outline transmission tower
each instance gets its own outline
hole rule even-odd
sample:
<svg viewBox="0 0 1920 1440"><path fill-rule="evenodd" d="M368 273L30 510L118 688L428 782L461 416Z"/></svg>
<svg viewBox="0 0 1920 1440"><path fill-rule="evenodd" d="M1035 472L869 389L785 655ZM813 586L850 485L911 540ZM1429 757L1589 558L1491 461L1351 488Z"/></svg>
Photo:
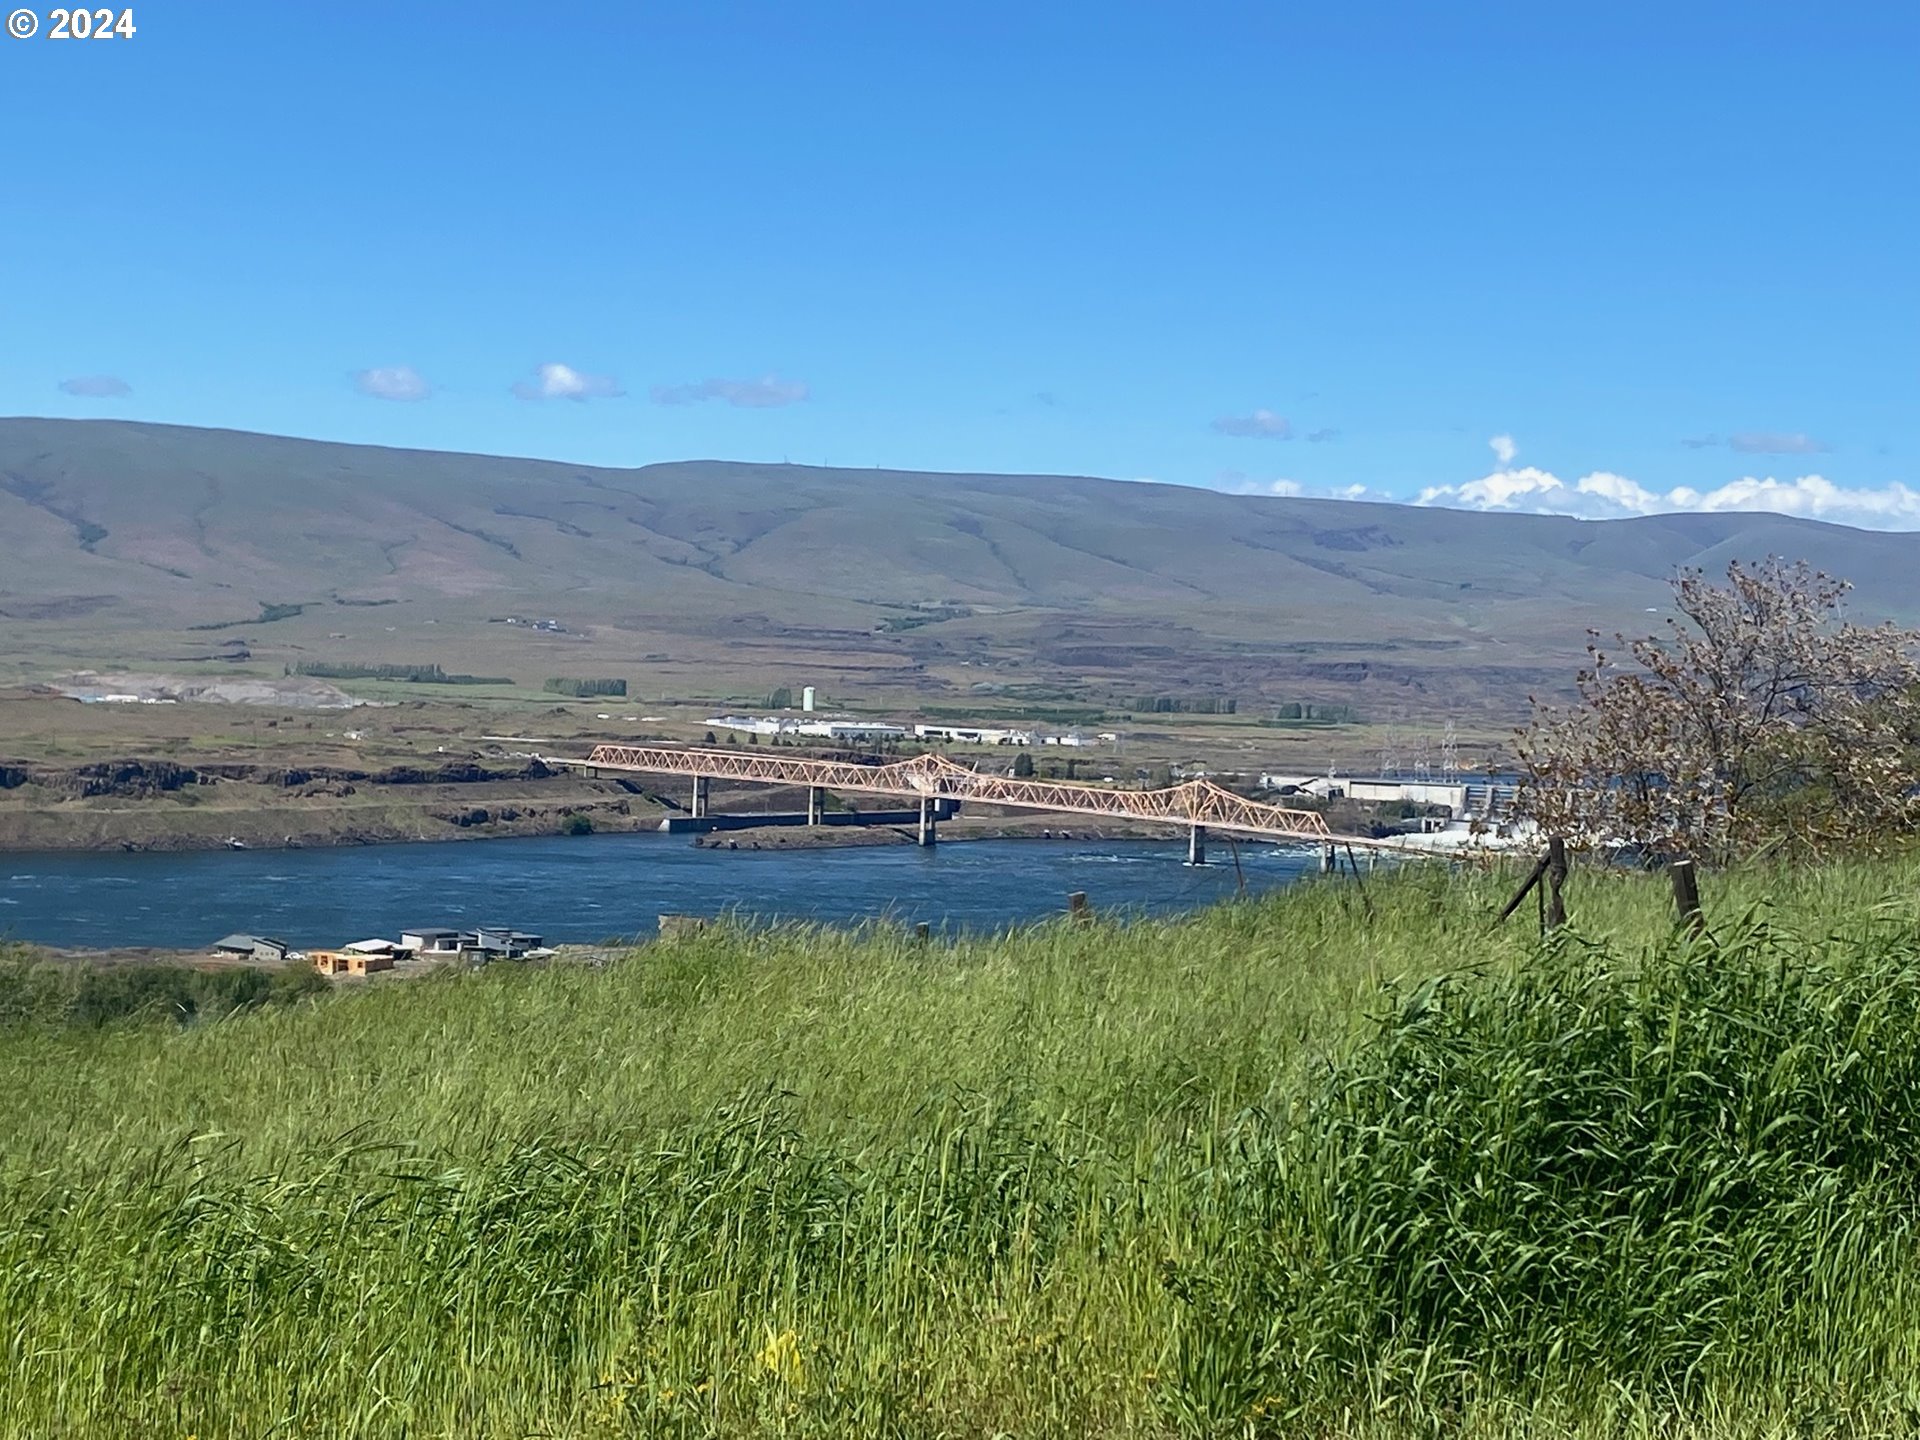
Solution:
<svg viewBox="0 0 1920 1440"><path fill-rule="evenodd" d="M1380 775L1384 778L1397 778L1399 771L1399 751L1400 739L1397 722L1391 718L1384 728L1379 763Z"/></svg>
<svg viewBox="0 0 1920 1440"><path fill-rule="evenodd" d="M1441 748L1442 779L1450 783L1456 778L1460 770L1456 728L1453 720L1449 719L1446 723Z"/></svg>
<svg viewBox="0 0 1920 1440"><path fill-rule="evenodd" d="M1432 778L1431 749L1431 735L1424 730L1416 731L1412 747L1412 757L1410 767L1414 779L1422 783L1429 783Z"/></svg>

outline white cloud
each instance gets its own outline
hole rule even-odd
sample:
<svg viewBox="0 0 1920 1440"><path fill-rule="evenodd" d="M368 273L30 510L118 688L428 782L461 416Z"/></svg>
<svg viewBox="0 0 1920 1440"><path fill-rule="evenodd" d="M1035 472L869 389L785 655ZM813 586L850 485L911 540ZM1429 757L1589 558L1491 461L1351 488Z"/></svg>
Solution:
<svg viewBox="0 0 1920 1440"><path fill-rule="evenodd" d="M59 382L58 388L69 395L85 398L121 398L131 394L131 386L119 377L107 375L92 375L68 378Z"/></svg>
<svg viewBox="0 0 1920 1440"><path fill-rule="evenodd" d="M1315 487L1290 478L1259 479L1238 471L1218 472L1214 488L1230 494L1263 497L1326 499L1356 501L1394 502L1394 497L1360 484L1330 487Z"/></svg>
<svg viewBox="0 0 1920 1440"><path fill-rule="evenodd" d="M356 372L354 379L359 392L370 397L402 402L423 401L432 395L432 385L412 366L376 367Z"/></svg>
<svg viewBox="0 0 1920 1440"><path fill-rule="evenodd" d="M1256 438L1286 440L1292 437L1292 427L1287 419L1268 409L1260 408L1245 416L1222 416L1212 421L1212 429L1219 433L1239 438Z"/></svg>
<svg viewBox="0 0 1920 1440"><path fill-rule="evenodd" d="M1510 466L1517 455L1517 445L1511 435L1503 433L1491 437L1488 443L1501 467Z"/></svg>
<svg viewBox="0 0 1920 1440"><path fill-rule="evenodd" d="M595 398L612 398L622 396L625 392L614 377L594 375L578 371L565 364L551 362L536 366L537 382L519 381L512 386L512 393L524 400L538 400L564 398L579 401Z"/></svg>
<svg viewBox="0 0 1920 1440"><path fill-rule="evenodd" d="M1596 471L1571 482L1534 467L1498 471L1465 484L1427 487L1414 503L1492 512L1551 514L1601 519L1672 513L1773 512L1875 529L1920 530L1920 492L1896 482L1877 488L1844 488L1817 474L1787 479L1745 477L1703 492L1683 485L1661 493L1615 473Z"/></svg>
<svg viewBox="0 0 1920 1440"><path fill-rule="evenodd" d="M1306 488L1294 480L1285 478L1263 479L1237 469L1228 469L1217 472L1213 488L1226 493L1239 495L1296 497L1308 493Z"/></svg>
<svg viewBox="0 0 1920 1440"><path fill-rule="evenodd" d="M711 378L699 383L652 387L651 396L655 403L671 405L698 403L717 398L737 407L750 408L774 408L808 400L811 388L804 382L785 381L772 374L753 380L738 380Z"/></svg>

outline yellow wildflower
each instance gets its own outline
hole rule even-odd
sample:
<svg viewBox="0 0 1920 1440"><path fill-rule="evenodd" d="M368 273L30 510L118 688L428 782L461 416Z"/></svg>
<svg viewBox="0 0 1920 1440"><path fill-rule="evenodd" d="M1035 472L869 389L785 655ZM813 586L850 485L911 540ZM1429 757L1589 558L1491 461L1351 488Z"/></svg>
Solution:
<svg viewBox="0 0 1920 1440"><path fill-rule="evenodd" d="M797 1390L805 1390L805 1366L797 1335L791 1328L774 1333L769 1326L767 1342L759 1356L759 1362L778 1382Z"/></svg>

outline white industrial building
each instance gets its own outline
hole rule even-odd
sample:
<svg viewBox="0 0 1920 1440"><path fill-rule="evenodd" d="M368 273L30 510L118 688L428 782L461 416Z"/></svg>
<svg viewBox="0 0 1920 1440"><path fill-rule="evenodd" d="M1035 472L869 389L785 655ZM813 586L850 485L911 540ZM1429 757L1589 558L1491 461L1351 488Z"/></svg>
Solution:
<svg viewBox="0 0 1920 1440"><path fill-rule="evenodd" d="M903 738L908 732L905 726L863 721L819 721L798 723L791 733L835 739Z"/></svg>
<svg viewBox="0 0 1920 1440"><path fill-rule="evenodd" d="M1031 730L985 726L916 724L912 731L917 738L944 740L957 743L991 745L1082 747L1094 743L1077 732L1038 732Z"/></svg>
<svg viewBox="0 0 1920 1440"><path fill-rule="evenodd" d="M773 735L788 732L797 722L782 720L776 717L747 717L727 715L707 718L706 724L711 728L739 733Z"/></svg>
<svg viewBox="0 0 1920 1440"><path fill-rule="evenodd" d="M1326 799L1345 798L1368 803L1388 803L1406 801L1424 805L1445 806L1458 815L1466 809L1468 786L1463 782L1440 782L1342 776L1263 773L1259 778L1262 788L1284 794L1304 794Z"/></svg>
<svg viewBox="0 0 1920 1440"><path fill-rule="evenodd" d="M917 738L943 740L967 744L1032 746L1036 738L1032 731L981 726L917 724L912 729Z"/></svg>
<svg viewBox="0 0 1920 1440"><path fill-rule="evenodd" d="M904 737L908 732L904 726L857 720L807 721L778 717L748 717L727 715L707 718L706 724L712 729L759 735L791 735L842 740Z"/></svg>
<svg viewBox="0 0 1920 1440"><path fill-rule="evenodd" d="M914 724L911 728L901 725L857 719L813 720L789 717L721 715L707 718L707 727L743 734L800 736L841 740L900 738L910 735L916 738L974 745L1084 747L1095 743L1076 731L1048 733L1013 728L971 725Z"/></svg>
<svg viewBox="0 0 1920 1440"><path fill-rule="evenodd" d="M1412 802L1417 804L1446 807L1456 819L1468 816L1484 817L1504 815L1516 799L1516 787L1511 780L1490 781L1480 777L1438 781L1394 778L1263 773L1259 780L1263 789L1280 793L1309 795L1324 799L1349 799L1370 803Z"/></svg>

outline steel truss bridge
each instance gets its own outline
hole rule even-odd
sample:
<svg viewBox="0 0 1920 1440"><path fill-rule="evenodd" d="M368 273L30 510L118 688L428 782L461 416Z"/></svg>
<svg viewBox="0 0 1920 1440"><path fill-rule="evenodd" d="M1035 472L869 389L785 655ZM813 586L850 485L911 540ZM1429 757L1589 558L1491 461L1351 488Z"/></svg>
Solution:
<svg viewBox="0 0 1920 1440"><path fill-rule="evenodd" d="M693 780L693 816L707 815L707 783L716 779L809 789L809 821L819 824L826 790L908 798L920 803L920 844L932 844L940 802L967 802L1180 826L1189 831L1189 859L1202 863L1208 829L1277 841L1421 854L1394 841L1336 835L1319 813L1248 800L1205 778L1154 790L1126 790L1088 783L1012 778L974 770L935 753L884 764L782 757L742 750L651 746L597 745L584 760L541 758L547 763L588 770L683 775Z"/></svg>

